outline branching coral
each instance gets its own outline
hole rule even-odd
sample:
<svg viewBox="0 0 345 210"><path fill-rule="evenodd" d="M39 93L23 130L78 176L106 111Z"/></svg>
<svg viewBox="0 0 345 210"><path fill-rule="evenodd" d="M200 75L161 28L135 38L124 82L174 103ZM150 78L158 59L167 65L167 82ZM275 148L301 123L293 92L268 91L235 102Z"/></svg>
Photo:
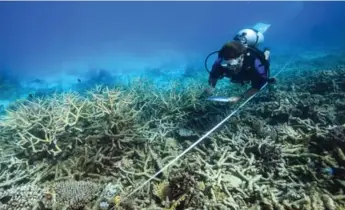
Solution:
<svg viewBox="0 0 345 210"><path fill-rule="evenodd" d="M163 90L156 87L148 80L135 81L129 88L110 89L106 87L97 87L83 97L75 93L67 93L46 98L18 103L15 109L9 110L7 115L0 125L0 141L4 143L0 155L0 187L6 195L0 199L2 205L12 205L6 196L23 186L36 186L38 193L34 193L35 201L45 199L43 204L57 209L66 208L82 208L96 210L100 207L122 209L256 209L316 209L321 206L325 208L333 209L345 203L341 192L331 191L330 187L339 181L319 174L319 168L325 166L341 166L345 160L342 136L343 130L340 125L343 103L339 98L343 95L342 82L338 79L331 83L332 78L341 76L342 71L304 72L295 66L290 78L277 84L274 96L268 97L259 96L258 100L250 101L251 105L242 108L240 112L183 157L175 164L153 179L154 183L151 187L144 187L128 200L122 200L124 195L132 191L171 160L185 148L226 116L238 106L202 101L199 97L204 88L195 80L187 85L174 82L170 83L168 88ZM122 186L110 196L104 196L105 184L100 184L115 180ZM238 92L234 87L218 92L226 94ZM304 76L310 76L318 81L305 83ZM323 145L321 149L316 149L315 143ZM327 91L327 95L320 96L321 91ZM47 190L46 186L50 186L49 182L56 183ZM322 83L327 88L319 88ZM334 102L337 106L328 105ZM9 187L12 191L4 191ZM30 208L35 205L30 203Z"/></svg>
<svg viewBox="0 0 345 210"><path fill-rule="evenodd" d="M35 101L25 101L25 103L20 103L16 105L15 110L8 110L8 114L3 121L3 128L13 132L15 135L12 143L17 145L29 154L42 153L47 153L55 155L61 152L61 144L63 144L60 139L64 139L66 131L70 128L70 132L82 132L82 128L80 128L80 121L83 116L86 101L82 99L77 95L73 93L66 93L68 94L54 96L50 100L38 99Z"/></svg>
<svg viewBox="0 0 345 210"><path fill-rule="evenodd" d="M248 145L245 150L248 154L252 153L257 159L255 162L256 166L261 170L263 174L269 174L278 172L282 169L278 167L284 163L283 156L283 149L280 145L275 143L275 142L268 139L268 140L260 142L261 143L255 143L252 145Z"/></svg>
<svg viewBox="0 0 345 210"><path fill-rule="evenodd" d="M83 98L74 93L53 96L47 99L38 99L35 101L27 101L17 105L15 110L10 110L3 123L3 128L11 131L16 134L13 143L19 146L29 154L44 153L48 153L54 156L62 152L66 152L68 147L74 144L74 142L83 142L91 138L92 140L92 135L98 135L99 138L106 137L112 140L127 138L132 138L140 128L136 123L140 116L138 116L142 107L138 110L134 109L136 95L130 94L124 94L118 90L103 89L101 94L99 88L90 92L90 98Z"/></svg>
<svg viewBox="0 0 345 210"><path fill-rule="evenodd" d="M189 207L198 208L202 208L203 204L201 196L201 188L197 182L192 174L187 170L177 171L167 179L169 180L158 183L153 186L153 194L157 197L159 202L167 209L175 210L182 209L188 209Z"/></svg>
<svg viewBox="0 0 345 210"><path fill-rule="evenodd" d="M323 133L323 135L315 135L315 134L310 137L311 139L310 143L312 148L310 149L314 149L324 151L329 151L331 152L338 148L339 148L344 151L345 147L344 145L345 137L345 127L343 126L337 126L335 127L330 129L326 132Z"/></svg>

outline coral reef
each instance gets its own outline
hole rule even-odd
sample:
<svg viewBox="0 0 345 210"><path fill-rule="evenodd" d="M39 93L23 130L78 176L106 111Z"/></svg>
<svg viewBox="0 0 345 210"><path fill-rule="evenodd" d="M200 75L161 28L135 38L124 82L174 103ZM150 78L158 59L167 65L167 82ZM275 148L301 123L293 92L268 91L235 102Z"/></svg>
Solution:
<svg viewBox="0 0 345 210"><path fill-rule="evenodd" d="M345 207L345 198L343 177L325 173L325 168L345 168L344 142L345 136L345 99L344 66L334 66L317 70L301 70L308 64L299 60L286 73L286 79L277 83L269 92L263 91L238 113L179 160L130 197L125 197L157 172L238 106L203 101L198 98L202 92L202 82L206 82L207 78L191 78L186 85L172 80L167 89L156 88L149 79L139 78L126 87L111 88L98 86L84 95L73 92L58 94L43 98L20 101L12 105L0 122L0 209L84 209L88 210L109 209L145 209L149 210L162 209L207 209L211 210L226 209L238 210L247 209L282 209L286 210L339 209ZM218 94L234 94L244 90L245 87L218 90Z"/></svg>

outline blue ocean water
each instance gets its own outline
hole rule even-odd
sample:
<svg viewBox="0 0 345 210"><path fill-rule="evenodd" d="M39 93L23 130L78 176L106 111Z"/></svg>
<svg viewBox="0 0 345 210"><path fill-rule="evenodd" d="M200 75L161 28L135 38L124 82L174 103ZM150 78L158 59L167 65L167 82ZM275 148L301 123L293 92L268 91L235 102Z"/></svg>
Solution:
<svg viewBox="0 0 345 210"><path fill-rule="evenodd" d="M0 69L2 80L7 80L5 88L3 84L0 96L4 103L19 97L26 97L28 92L43 91L48 88L63 90L76 88L76 86L91 87L95 82L106 83L125 83L129 78L149 70L159 69L160 74L178 75L187 68L197 68L199 73L203 71L203 62L208 53L219 49L224 42L233 38L238 31L244 28L253 26L257 22L272 24L265 36L264 46L271 47L272 55L301 53L303 51L325 51L343 47L345 31L344 2L305 2L301 1L285 2L257 2L245 1L241 2L0 2Z"/></svg>

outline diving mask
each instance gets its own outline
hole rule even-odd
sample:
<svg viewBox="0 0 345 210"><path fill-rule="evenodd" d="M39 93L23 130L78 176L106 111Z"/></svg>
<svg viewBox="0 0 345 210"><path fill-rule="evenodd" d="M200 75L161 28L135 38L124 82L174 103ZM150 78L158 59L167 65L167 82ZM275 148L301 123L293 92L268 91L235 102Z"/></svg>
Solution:
<svg viewBox="0 0 345 210"><path fill-rule="evenodd" d="M224 60L221 62L221 66L225 68L226 68L234 73L238 73L241 69L243 64L244 56L245 55L242 55L238 57L233 59Z"/></svg>

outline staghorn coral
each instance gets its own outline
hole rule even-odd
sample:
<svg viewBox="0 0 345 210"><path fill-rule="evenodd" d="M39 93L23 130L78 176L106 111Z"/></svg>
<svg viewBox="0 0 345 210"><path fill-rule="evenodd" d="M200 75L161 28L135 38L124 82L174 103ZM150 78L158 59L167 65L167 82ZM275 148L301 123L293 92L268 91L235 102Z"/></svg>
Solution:
<svg viewBox="0 0 345 210"><path fill-rule="evenodd" d="M118 90L114 90L102 89L102 94L98 88L89 92L92 95L88 98L84 98L74 93L55 95L49 98L39 99L35 101L25 101L16 105L16 109L10 110L8 114L1 123L1 132L3 141L7 141L10 148L15 151L20 159L27 159L27 169L23 171L26 177L33 171L33 162L47 159L47 162L43 162L42 167L46 167L46 172L38 175L42 178L36 177L37 181L47 178L51 179L52 175L55 180L60 179L79 177L83 176L82 170L88 171L88 175L92 173L98 173L104 169L104 162L107 160L101 154L114 154L121 155L123 145L133 142L139 137L145 125L141 126L135 122L141 117L139 116L140 110L135 110L134 94L128 93L125 94ZM101 145L105 143L113 146L111 147L100 149ZM90 149L90 145L98 149L96 150ZM119 149L114 151L113 147ZM15 183L12 180L8 183ZM53 162L53 166L49 165Z"/></svg>
<svg viewBox="0 0 345 210"><path fill-rule="evenodd" d="M278 144L277 144L273 141L262 141L264 142L253 144L255 145L249 145L245 148L246 153L253 153L256 158L256 165L262 172L264 174L268 177L268 174L275 173L281 170L280 165L284 164L283 155L283 148Z"/></svg>
<svg viewBox="0 0 345 210"><path fill-rule="evenodd" d="M322 170L318 168L333 167L344 167L345 165L344 145L345 131L344 126L335 126L326 130L328 131L321 134L314 134L309 137L309 142L308 147L311 152L324 155L324 158L321 160L315 161L317 165L317 170ZM326 177L325 185L329 187L332 191L342 188L342 185L339 185L333 182L333 179L329 180Z"/></svg>
<svg viewBox="0 0 345 210"><path fill-rule="evenodd" d="M310 143L312 148L310 149L315 149L323 151L328 151L332 152L335 149L339 148L344 151L345 147L344 145L345 137L345 127L343 126L335 126L322 135L319 135L315 134L310 136Z"/></svg>
<svg viewBox="0 0 345 210"><path fill-rule="evenodd" d="M10 132L15 133L12 143L29 155L40 153L44 154L47 153L53 156L69 151L66 149L78 141L92 139L92 135L102 135L98 137L116 138L127 135L132 137L140 127L135 128L137 116L140 110L136 110L132 107L134 94L123 94L118 90L111 90L105 89L101 94L97 89L89 92L90 98L84 98L74 93L68 93L59 95L55 95L50 98L44 99L38 99L35 101L27 101L17 104L15 110L8 110L8 114L2 122L2 127ZM128 134L123 132L130 132Z"/></svg>
<svg viewBox="0 0 345 210"><path fill-rule="evenodd" d="M170 209L171 210L185 209L191 207L195 208L196 207L202 207L202 201L200 196L200 192L204 190L202 186L195 180L194 176L190 173L188 169L185 170L175 170L174 172L168 179L153 185L153 193L157 199L158 204L164 206L166 210Z"/></svg>
<svg viewBox="0 0 345 210"><path fill-rule="evenodd" d="M332 78L342 75L332 71L325 73L316 72L303 73L298 66L291 69L293 73L290 78L277 84L275 96L267 100L251 101L251 105L242 108L237 118L233 118L187 154L180 161L154 180L160 182L173 179L174 175L182 173L186 164L192 168L184 175L194 177L196 185L194 194L201 197L204 209L312 209L326 204L319 199L326 199L329 204L336 207L345 202L341 192L330 192L330 185L325 178L319 175L314 164L318 161L327 166L331 155L314 150L307 151L304 147L310 136L325 136L329 129L325 128L326 124L334 121L331 111L338 116L342 111L340 102L335 109L326 105L342 96L341 83L331 83ZM52 164L41 156L36 156L36 163L40 161L39 169L35 169L28 157L15 153L3 157L0 172L0 185L5 187L20 183L56 181L70 179L104 181L116 178L123 186L121 193L128 193L160 169L183 148L191 145L194 138L203 134L230 113L236 106L203 102L195 97L203 90L195 82L187 88L171 83L171 88L161 91L144 82L139 82L127 89L115 89L99 88L90 92L86 102L82 110L85 115L73 126L66 126L66 130L57 135L58 145L61 150ZM123 201L118 209L160 209L166 207L159 201L155 202L150 198L152 193L149 188L143 188L130 201L130 205ZM195 197L189 200L191 192L182 187L175 187L177 192L187 192L173 201L167 202L166 208L181 208L184 204L190 209L202 209L199 204L200 199ZM322 82L331 84L332 88L327 90L329 94L321 96L308 89L312 82L305 82L305 77L312 75L316 77L322 75ZM10 128L5 126L5 135L0 140L15 143L19 139ZM179 132L181 127L193 132L193 136ZM219 93L232 94L236 92L232 87ZM13 144L5 151L23 150ZM274 162L273 157L277 158L281 164L263 164L270 161ZM318 186L312 193L308 187L313 183ZM185 182L182 178L175 177L176 183ZM333 151L341 154L338 147ZM8 157L14 157L10 162ZM77 129L82 128L82 132Z"/></svg>
<svg viewBox="0 0 345 210"><path fill-rule="evenodd" d="M16 145L26 153L30 154L41 153L48 153L54 156L62 151L60 147L62 142L58 140L65 134L67 129L71 128L71 131L76 132L81 132L80 125L80 118L82 118L85 102L79 96L74 93L68 93L66 94L53 96L50 100L38 99L35 101L27 101L16 104L14 110L8 110L5 118L2 123L4 129L6 129L10 132L15 133L15 135L12 143Z"/></svg>
<svg viewBox="0 0 345 210"><path fill-rule="evenodd" d="M345 144L344 146L345 138L345 127L343 126L337 126L329 130L328 134L325 136L328 141L331 145L334 145L340 147L343 151L345 148Z"/></svg>

